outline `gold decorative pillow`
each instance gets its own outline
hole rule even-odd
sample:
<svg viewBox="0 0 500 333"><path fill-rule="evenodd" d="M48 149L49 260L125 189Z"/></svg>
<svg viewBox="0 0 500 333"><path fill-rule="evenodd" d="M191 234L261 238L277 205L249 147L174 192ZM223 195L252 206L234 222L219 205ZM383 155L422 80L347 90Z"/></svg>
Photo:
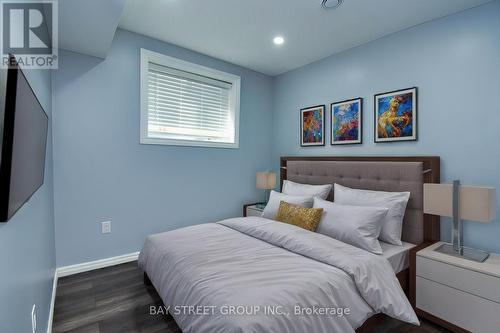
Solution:
<svg viewBox="0 0 500 333"><path fill-rule="evenodd" d="M299 206L290 204L284 201L280 201L280 204L278 212L274 219L278 221L294 225L310 231L315 231L319 223L322 216L323 210L322 208L306 208Z"/></svg>

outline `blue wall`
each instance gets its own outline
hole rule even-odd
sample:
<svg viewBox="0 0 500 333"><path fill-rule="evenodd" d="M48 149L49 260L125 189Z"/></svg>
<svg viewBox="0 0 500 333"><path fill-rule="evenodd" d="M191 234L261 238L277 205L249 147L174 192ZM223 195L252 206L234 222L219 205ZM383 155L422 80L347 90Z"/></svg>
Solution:
<svg viewBox="0 0 500 333"><path fill-rule="evenodd" d="M459 177L463 183L500 187L500 177L496 170L500 160L500 151L497 146L500 111L495 99L500 91L500 2L496 2L418 26L330 57L277 77L273 78L169 44L118 29L109 56L104 60L64 51L60 55L60 68L54 75L54 173L57 265L62 266L129 253L140 249L146 236L153 233L241 214L241 204L261 198L254 184L255 171L273 168L277 171L281 155L441 155L443 182ZM140 47L222 70L242 76L240 149L232 150L139 145L139 57ZM310 105L323 104L358 96L365 97L364 145L316 148L298 148L298 109ZM406 143L373 144L373 94L411 86L419 87L419 141ZM465 228L467 245L500 252L500 222L485 225L468 223ZM112 220L112 234L100 235L100 221ZM449 240L449 220L442 223L443 239Z"/></svg>
<svg viewBox="0 0 500 333"><path fill-rule="evenodd" d="M54 131L55 199L57 266L62 266L139 251L147 235L180 227L240 215L243 203L259 199L262 194L255 189L255 171L270 169L271 152L270 145L271 132L272 78L258 73L143 36L118 29L109 56L104 60L69 52L60 52L59 67L54 76ZM139 145L139 65L140 47L239 75L241 79L240 149L220 149L143 145ZM112 220L112 234L100 235L100 221Z"/></svg>
<svg viewBox="0 0 500 333"><path fill-rule="evenodd" d="M0 223L0 332L31 332L31 311L33 303L37 305L38 325L37 333L46 331L52 292L55 262L54 223L53 199L52 136L50 125L49 130L46 158L44 184L32 197L11 219L7 224ZM47 70L26 70L25 74L47 114L51 118L52 102L51 72Z"/></svg>
<svg viewBox="0 0 500 333"><path fill-rule="evenodd" d="M327 58L277 77L274 86L272 166L277 170L280 155L439 155L442 159L442 181L446 182L458 177L465 184L495 186L500 192L500 152L499 143L500 105L498 101L500 89L500 0L492 3L410 29ZM364 98L363 144L350 146L329 146L330 134L326 136L327 147L323 148L299 148L299 109L308 106L329 103L359 96ZM413 86L419 87L418 142L373 144L373 94ZM465 227L465 244L500 253L500 210L497 218L492 224L467 223ZM450 240L449 220L442 223L442 239Z"/></svg>

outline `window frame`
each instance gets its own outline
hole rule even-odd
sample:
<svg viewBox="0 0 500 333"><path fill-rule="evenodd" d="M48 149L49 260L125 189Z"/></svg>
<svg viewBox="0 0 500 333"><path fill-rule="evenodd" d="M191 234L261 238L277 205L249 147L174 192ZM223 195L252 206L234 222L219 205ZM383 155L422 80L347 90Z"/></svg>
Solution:
<svg viewBox="0 0 500 333"><path fill-rule="evenodd" d="M142 144L166 145L177 146L219 148L224 148L235 149L239 148L239 128L241 77L236 75L189 62L152 51L141 48L140 62L140 142ZM149 63L152 63L201 76L211 79L230 83L232 87L229 91L230 101L230 113L234 120L234 143L217 142L213 141L189 140L149 137L148 132L148 77Z"/></svg>

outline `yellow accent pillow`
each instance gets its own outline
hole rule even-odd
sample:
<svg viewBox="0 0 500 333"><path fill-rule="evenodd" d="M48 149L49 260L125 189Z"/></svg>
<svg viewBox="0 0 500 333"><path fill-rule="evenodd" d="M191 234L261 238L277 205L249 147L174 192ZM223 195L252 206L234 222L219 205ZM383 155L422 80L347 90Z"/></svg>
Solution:
<svg viewBox="0 0 500 333"><path fill-rule="evenodd" d="M299 206L290 204L284 201L280 201L280 204L278 212L274 219L278 221L294 225L310 231L315 231L319 223L322 216L323 210L322 208L306 208Z"/></svg>

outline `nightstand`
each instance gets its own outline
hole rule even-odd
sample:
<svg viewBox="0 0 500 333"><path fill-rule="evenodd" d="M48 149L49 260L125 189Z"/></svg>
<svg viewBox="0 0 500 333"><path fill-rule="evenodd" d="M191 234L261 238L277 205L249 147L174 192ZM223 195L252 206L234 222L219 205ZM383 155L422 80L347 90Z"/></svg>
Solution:
<svg viewBox="0 0 500 333"><path fill-rule="evenodd" d="M260 217L263 211L263 209L259 207L255 206L258 205L255 203L253 204L247 204L243 206L243 216L245 217L256 216Z"/></svg>
<svg viewBox="0 0 500 333"><path fill-rule="evenodd" d="M416 311L418 315L449 329L454 332L495 333L499 332L500 322L500 254L493 254L483 263L476 262L444 254L433 250L444 243L438 242L417 252L416 257Z"/></svg>

